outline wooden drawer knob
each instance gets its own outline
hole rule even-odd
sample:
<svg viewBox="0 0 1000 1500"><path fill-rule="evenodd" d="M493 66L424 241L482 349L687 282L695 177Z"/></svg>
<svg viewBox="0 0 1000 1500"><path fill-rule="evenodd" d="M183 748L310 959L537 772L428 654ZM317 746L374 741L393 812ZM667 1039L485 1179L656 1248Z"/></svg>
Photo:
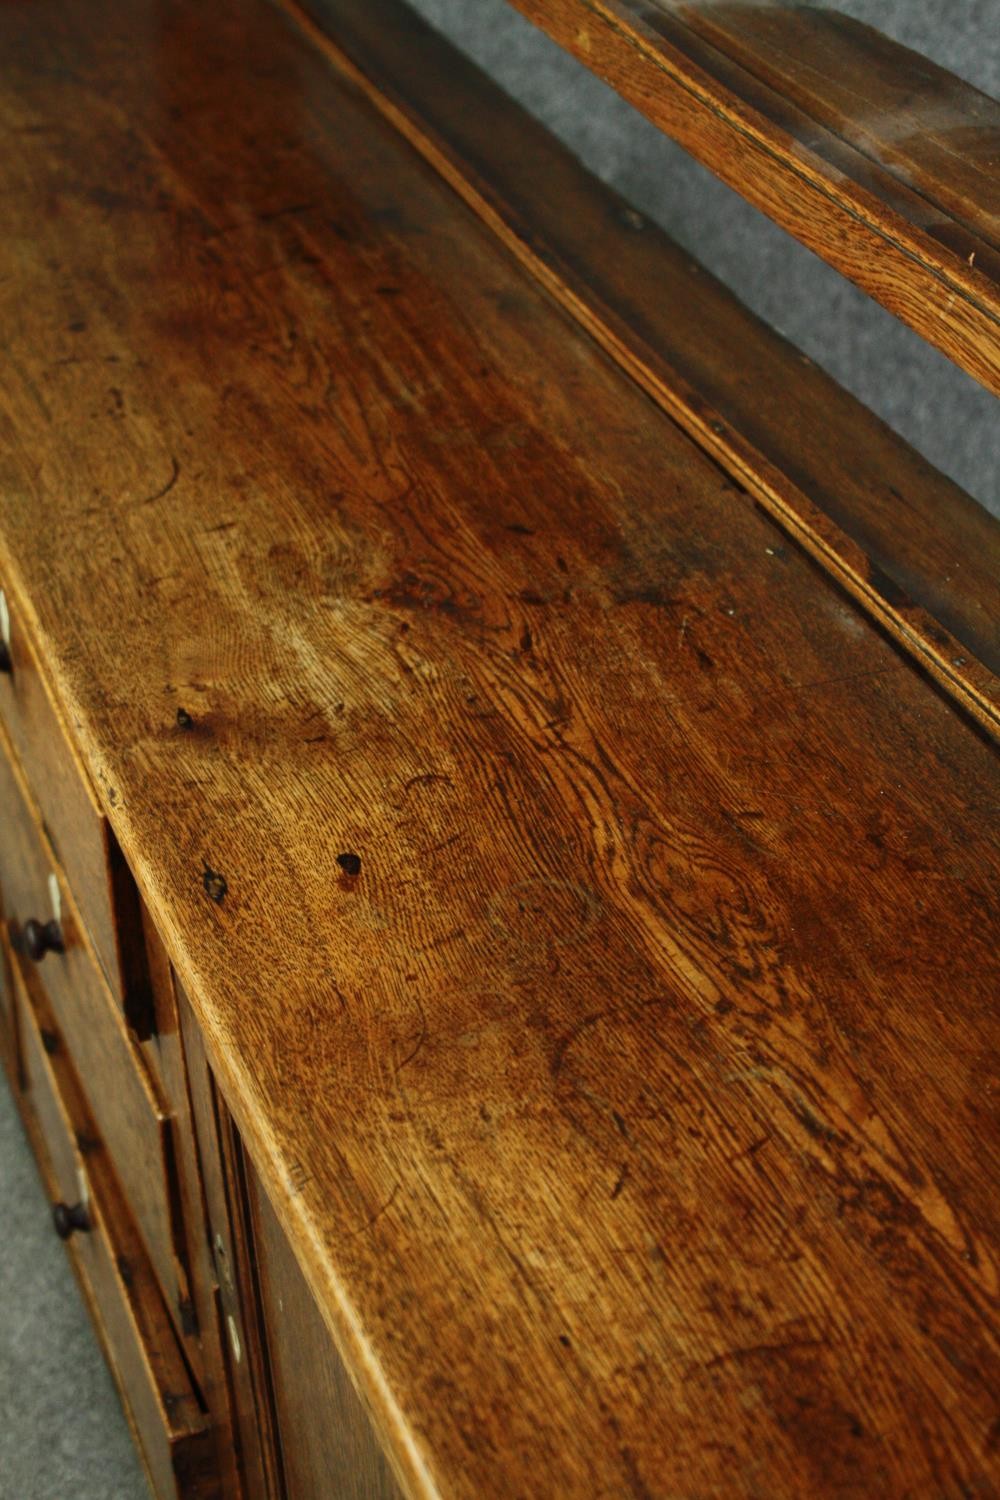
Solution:
<svg viewBox="0 0 1000 1500"><path fill-rule="evenodd" d="M52 1215L55 1231L61 1240L67 1240L76 1232L89 1232L92 1226L86 1207L81 1202L71 1206L59 1201L53 1206Z"/></svg>
<svg viewBox="0 0 1000 1500"><path fill-rule="evenodd" d="M29 919L23 926L23 942L24 950L33 963L40 963L48 951L64 953L64 945L59 924L55 919L42 923L34 919Z"/></svg>

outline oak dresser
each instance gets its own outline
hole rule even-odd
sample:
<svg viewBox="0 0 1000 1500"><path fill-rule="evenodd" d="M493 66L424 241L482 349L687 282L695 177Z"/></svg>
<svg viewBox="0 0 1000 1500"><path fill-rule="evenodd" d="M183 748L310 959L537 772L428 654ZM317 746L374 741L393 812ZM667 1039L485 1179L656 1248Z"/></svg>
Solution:
<svg viewBox="0 0 1000 1500"><path fill-rule="evenodd" d="M0 1049L64 1240L158 1500L520 1497L986 1497L1000 1494L1000 1036L997 946L1000 526L819 370L761 323L396 0L40 0L0 7L0 591ZM859 25L807 7L642 0L518 0L519 7L720 175L988 386L1000 392L1000 106Z"/></svg>

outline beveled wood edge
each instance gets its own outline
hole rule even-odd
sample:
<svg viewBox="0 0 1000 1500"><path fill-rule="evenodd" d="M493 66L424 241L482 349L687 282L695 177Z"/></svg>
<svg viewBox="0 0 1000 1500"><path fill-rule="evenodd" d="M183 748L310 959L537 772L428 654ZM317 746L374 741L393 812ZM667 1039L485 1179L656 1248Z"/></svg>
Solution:
<svg viewBox="0 0 1000 1500"><path fill-rule="evenodd" d="M974 264L926 233L874 193L831 165L737 94L646 20L644 0L509 0L522 13L727 184L939 349L994 394L1000 394L1000 287ZM719 53L673 14L656 11L657 21L689 36L702 57ZM724 72L736 67L726 56Z"/></svg>
<svg viewBox="0 0 1000 1500"><path fill-rule="evenodd" d="M683 427L864 610L947 694L991 734L1000 739L1000 678L920 604L888 596L877 584L879 572L861 546L815 504L799 486L718 413L675 370L661 352L649 345L638 325L629 324L595 297L594 289L576 268L583 258L578 254L572 263L563 248L530 231L500 189L466 161L460 151L382 77L374 77L307 10L301 0L277 0L337 70L350 79L476 213L535 278L679 426ZM593 178L595 193L615 196ZM411 81L419 88L419 73Z"/></svg>

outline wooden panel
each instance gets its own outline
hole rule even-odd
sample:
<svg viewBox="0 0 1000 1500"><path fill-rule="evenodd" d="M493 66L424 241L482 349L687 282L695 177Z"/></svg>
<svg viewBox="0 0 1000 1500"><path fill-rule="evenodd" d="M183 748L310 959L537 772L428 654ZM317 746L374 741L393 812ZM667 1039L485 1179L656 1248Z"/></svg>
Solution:
<svg viewBox="0 0 1000 1500"><path fill-rule="evenodd" d="M33 1139L41 1145L42 1166L50 1191L68 1204L83 1204L90 1220L91 1230L74 1234L67 1247L93 1315L157 1500L214 1500L219 1495L209 1423L188 1376L150 1266L121 1199L110 1167L79 1093L68 1057L52 1017L37 1021L34 1006L22 984L18 989L26 1072L26 1104Z"/></svg>
<svg viewBox="0 0 1000 1500"><path fill-rule="evenodd" d="M24 928L29 921L58 920L65 952L47 952L36 969L72 1056L76 1070L177 1322L184 1325L189 1294L184 1259L184 1236L179 1209L170 1119L157 1097L144 1064L102 976L83 941L76 912L41 843L11 763L0 747L0 802L6 813L0 849L0 885L11 944L24 953Z"/></svg>
<svg viewBox="0 0 1000 1500"><path fill-rule="evenodd" d="M401 1493L366 1412L340 1359L295 1257L254 1172L248 1168L246 1178L253 1228L252 1248L257 1268L281 1444L283 1477L288 1500L398 1500Z"/></svg>
<svg viewBox="0 0 1000 1500"><path fill-rule="evenodd" d="M512 0L518 8L734 189L941 349L989 389L1000 394L1000 262L995 245L979 235L995 226L996 188L985 170L998 150L997 106L969 86L857 25L810 14L804 7L710 5L652 0ZM804 37L825 59L820 78L783 53L784 46L802 47ZM914 188L907 164L922 163ZM965 189L949 192L948 177ZM933 188L941 202L923 195Z"/></svg>
<svg viewBox="0 0 1000 1500"><path fill-rule="evenodd" d="M938 681L995 732L1000 721L1000 522L925 461L821 370L748 312L724 287L581 167L574 157L406 6L391 0L313 0L288 6L335 64L360 82L372 100L610 354L742 484Z"/></svg>
<svg viewBox="0 0 1000 1500"><path fill-rule="evenodd" d="M191 1109L188 1071L185 1059L173 973L159 935L146 909L142 912L157 1023L154 1033L143 1046L143 1055L150 1063L163 1097L168 1101L175 1147L175 1161L185 1228L186 1263L189 1275L191 1305L182 1321L185 1352L194 1366L206 1406L212 1414L221 1487L225 1496L240 1494L238 1454L234 1439L229 1378L223 1343L226 1336L212 1249L212 1241L200 1158Z"/></svg>
<svg viewBox="0 0 1000 1500"><path fill-rule="evenodd" d="M226 1164L230 1151L231 1124L216 1091L200 1033L182 989L177 994L206 1199L207 1223L215 1264L234 1419L234 1435L241 1483L248 1500L284 1500L272 1395L265 1368L259 1303L251 1254L245 1236L244 1196L231 1186Z"/></svg>
<svg viewBox="0 0 1000 1500"><path fill-rule="evenodd" d="M37 802L49 840L69 880L99 961L114 993L121 998L131 1022L142 1035L148 1030L148 990L139 925L139 911L133 884L91 788L89 777L81 766L54 709L36 659L17 614L12 611L0 577L0 623L12 670L0 674L0 717L29 780L32 798Z"/></svg>
<svg viewBox="0 0 1000 1500"><path fill-rule="evenodd" d="M38 1025L24 985L19 976L14 979L17 988L17 1003L21 1036L23 1086L28 1091L34 1118L43 1140L56 1192L56 1200L71 1206L79 1204L90 1212L90 1185L83 1163L85 1153L92 1154L101 1148L95 1132L90 1130L81 1114L72 1119L55 1085L52 1064L45 1057L58 1055L61 1043L53 1022L47 1017L48 1025ZM12 974L17 975L16 967L12 965Z"/></svg>
<svg viewBox="0 0 1000 1500"><path fill-rule="evenodd" d="M218 1081L322 1315L412 1494L432 1496L713 1494L907 1496L997 1488L999 1137L996 1116L995 749L527 276L467 208L271 5L100 0L37 0L0 9L0 115L20 144L1 159L0 309L6 340L0 396L0 559L72 721L186 991Z"/></svg>

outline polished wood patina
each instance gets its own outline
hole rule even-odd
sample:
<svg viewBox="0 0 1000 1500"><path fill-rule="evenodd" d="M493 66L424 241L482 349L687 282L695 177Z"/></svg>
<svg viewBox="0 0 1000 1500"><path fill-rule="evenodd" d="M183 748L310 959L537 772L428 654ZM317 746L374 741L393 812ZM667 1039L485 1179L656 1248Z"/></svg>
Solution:
<svg viewBox="0 0 1000 1500"><path fill-rule="evenodd" d="M4 941L3 1053L35 1135L40 1108L83 1122L54 1149L93 1155L109 1180L70 1246L86 1277L87 1234L132 1246L146 1315L137 1335L95 1304L128 1403L128 1368L152 1369L137 1431L158 1495L294 1500L357 1496L745 1497L987 1495L1000 1488L1000 1024L997 1014L996 524L742 310L658 235L622 222L623 207L397 7L312 6L309 19L262 0L43 0L0 9L1 202L0 585L116 859L124 858L147 955L147 1021L124 1048L156 1100L187 1294L144 1251L97 1091L110 1085L51 1005L71 956ZM12 750L27 797L16 848L44 823L43 769ZM449 112L441 87L449 72L483 120ZM87 944L88 984L127 1011ZM162 1398L162 1368L186 1373L182 1408ZM0 869L5 904L16 850L4 824ZM957 537L971 578L966 590L948 572ZM507 146L525 148L520 200ZM405 77L410 40L427 68Z"/></svg>

